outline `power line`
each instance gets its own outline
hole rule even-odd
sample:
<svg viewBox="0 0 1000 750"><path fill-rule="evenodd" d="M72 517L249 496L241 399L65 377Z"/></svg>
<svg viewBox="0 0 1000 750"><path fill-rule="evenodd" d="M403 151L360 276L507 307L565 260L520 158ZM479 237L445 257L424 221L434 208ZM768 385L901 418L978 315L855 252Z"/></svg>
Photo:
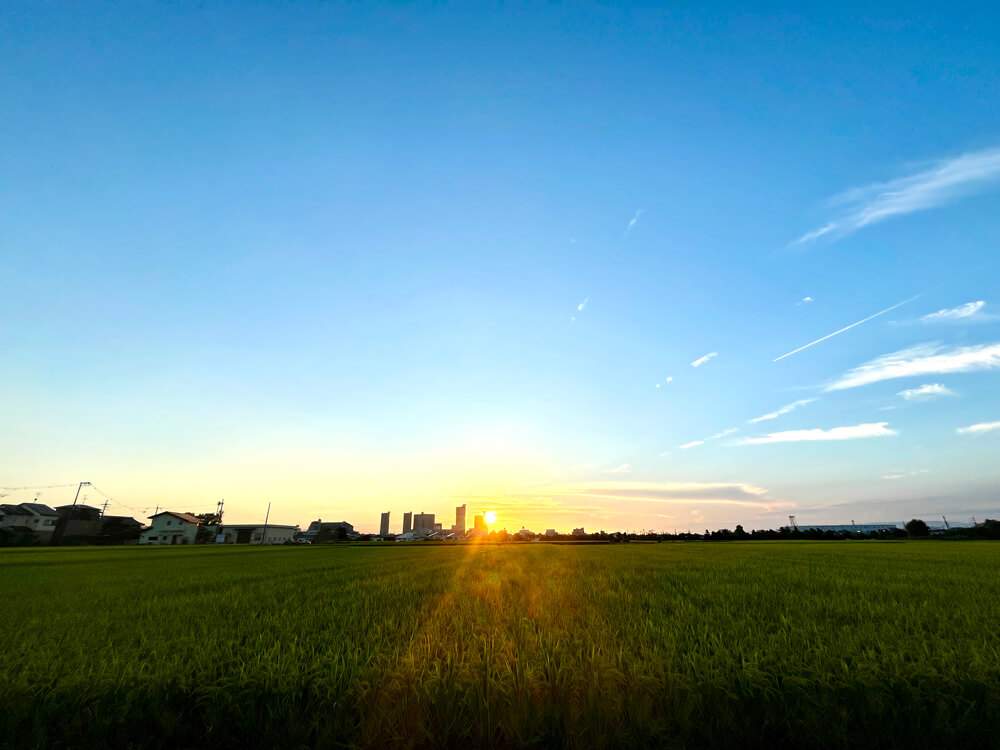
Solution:
<svg viewBox="0 0 1000 750"><path fill-rule="evenodd" d="M75 485L69 484L62 485L23 486L17 487L0 487L0 498L4 498L14 494L15 498L19 494L24 495L34 493L34 501L38 503L40 494L42 494L41 490L56 488L71 488Z"/></svg>
<svg viewBox="0 0 1000 750"><path fill-rule="evenodd" d="M62 488L76 486L74 482L69 484L52 485L42 486L22 486L18 487L0 486L0 490L8 490L12 491L19 490L30 490L41 489Z"/></svg>
<svg viewBox="0 0 1000 750"><path fill-rule="evenodd" d="M138 513L146 513L150 510L147 508L136 508L116 500L99 488L91 484L91 487L110 502L114 506L118 506L123 507Z"/></svg>

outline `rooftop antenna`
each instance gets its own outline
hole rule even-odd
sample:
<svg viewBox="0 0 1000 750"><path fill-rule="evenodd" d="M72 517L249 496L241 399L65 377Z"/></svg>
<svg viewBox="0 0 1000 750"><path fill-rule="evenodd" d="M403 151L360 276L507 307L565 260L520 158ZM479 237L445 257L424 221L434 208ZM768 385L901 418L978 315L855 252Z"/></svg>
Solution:
<svg viewBox="0 0 1000 750"><path fill-rule="evenodd" d="M789 519L790 525L794 530L798 531L799 529L797 524L796 517L793 513L793 515L789 515Z"/></svg>

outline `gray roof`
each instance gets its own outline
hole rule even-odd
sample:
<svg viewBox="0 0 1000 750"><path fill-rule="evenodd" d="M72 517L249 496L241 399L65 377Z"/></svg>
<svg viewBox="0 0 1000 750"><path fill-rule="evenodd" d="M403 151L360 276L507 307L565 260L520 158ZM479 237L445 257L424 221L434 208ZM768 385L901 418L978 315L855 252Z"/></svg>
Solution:
<svg viewBox="0 0 1000 750"><path fill-rule="evenodd" d="M5 504L1 504L0 508L6 515L33 515L30 511L17 505Z"/></svg>
<svg viewBox="0 0 1000 750"><path fill-rule="evenodd" d="M128 516L103 516L102 519L106 524L115 523L126 525L140 526L144 525L140 521Z"/></svg>
<svg viewBox="0 0 1000 750"><path fill-rule="evenodd" d="M34 514L45 516L59 516L54 509L46 505L38 503L22 503L21 507L26 508Z"/></svg>

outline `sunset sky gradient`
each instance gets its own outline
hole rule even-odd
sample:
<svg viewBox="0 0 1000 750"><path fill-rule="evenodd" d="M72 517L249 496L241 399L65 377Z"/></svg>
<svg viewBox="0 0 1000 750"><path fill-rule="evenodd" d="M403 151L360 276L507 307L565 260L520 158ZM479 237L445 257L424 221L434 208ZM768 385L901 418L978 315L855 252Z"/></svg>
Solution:
<svg viewBox="0 0 1000 750"><path fill-rule="evenodd" d="M1000 8L967 13L937 3L816 7L805 13L682 10L623 6L295 4L14 4L0 16L0 256L3 286L0 383L0 486L27 487L90 481L114 499L108 512L211 511L225 497L228 521L276 521L345 520L372 532L386 509L397 531L405 510L436 512L448 526L456 505L495 510L506 528L703 530L723 526L772 527L794 512L802 524L1000 516L1000 34ZM39 490L50 506L71 501L76 486ZM6 503L36 497L27 490L4 490Z"/></svg>

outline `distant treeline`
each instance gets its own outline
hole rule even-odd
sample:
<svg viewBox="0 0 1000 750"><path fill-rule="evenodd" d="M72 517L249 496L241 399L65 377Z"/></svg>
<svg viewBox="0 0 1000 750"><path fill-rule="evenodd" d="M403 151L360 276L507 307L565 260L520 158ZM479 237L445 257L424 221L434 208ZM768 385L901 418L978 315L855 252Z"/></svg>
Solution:
<svg viewBox="0 0 1000 750"><path fill-rule="evenodd" d="M918 518L907 523L905 527L870 531L835 530L801 527L797 528L761 529L746 531L741 524L733 530L727 528L699 533L681 532L676 534L652 532L629 533L623 532L603 532L580 535L561 534L524 538L499 532L491 532L487 540L496 542L515 541L571 542L575 543L588 542L619 543L635 541L660 542L674 541L805 540L829 541L838 540L888 540L914 538L929 538L947 540L1000 540L1000 521L989 519L975 526L932 531L926 523Z"/></svg>

